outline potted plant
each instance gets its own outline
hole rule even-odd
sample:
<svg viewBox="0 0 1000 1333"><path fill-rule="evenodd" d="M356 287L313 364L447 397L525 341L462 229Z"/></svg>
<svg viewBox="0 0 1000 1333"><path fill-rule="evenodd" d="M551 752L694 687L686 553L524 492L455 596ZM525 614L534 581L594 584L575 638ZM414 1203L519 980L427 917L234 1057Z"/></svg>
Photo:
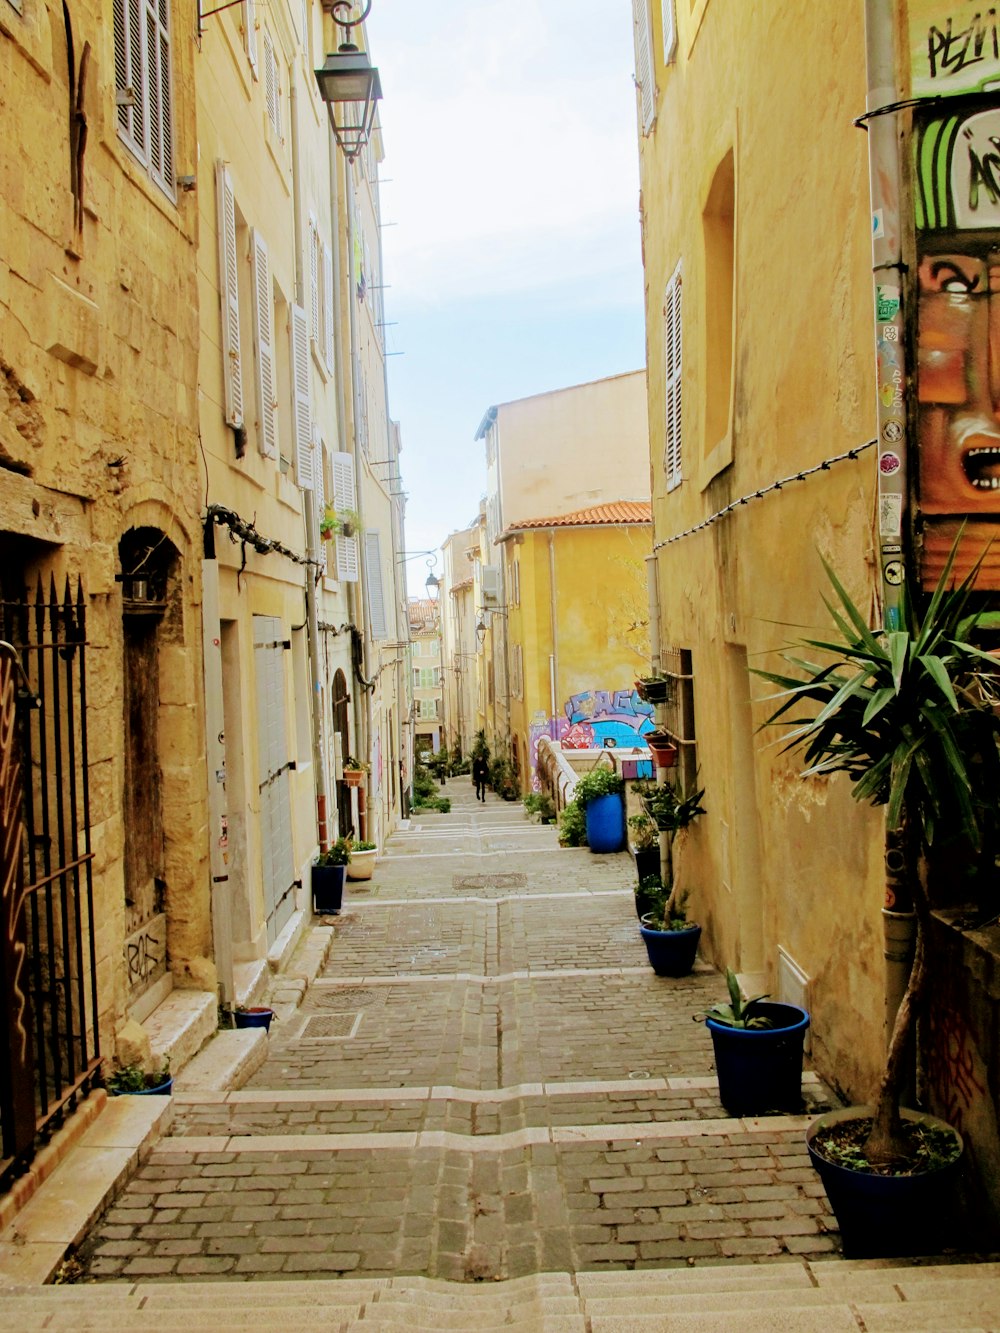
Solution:
<svg viewBox="0 0 1000 1333"><path fill-rule="evenodd" d="M360 787L364 785L365 777L369 770L369 765L353 756L349 755L343 760L343 781L349 786Z"/></svg>
<svg viewBox="0 0 1000 1333"><path fill-rule="evenodd" d="M581 776L576 785L574 798L585 814L587 843L593 853L608 853L621 851L625 843L624 782L618 773L607 767L600 766Z"/></svg>
<svg viewBox="0 0 1000 1333"><path fill-rule="evenodd" d="M352 843L350 860L347 866L347 878L353 881L370 880L375 868L377 857L377 843L359 840Z"/></svg>
<svg viewBox="0 0 1000 1333"><path fill-rule="evenodd" d="M770 1001L765 994L744 1002L736 975L728 968L726 978L731 1003L714 1005L702 1016L712 1036L720 1096L723 1105L734 1117L757 1116L772 1112L794 1112L802 1109L801 1080L805 1034L810 1022L809 1013L797 1006Z"/></svg>
<svg viewBox="0 0 1000 1333"><path fill-rule="evenodd" d="M640 698L653 705L664 704L671 701L672 695L672 679L657 673L648 677L642 677L635 680L635 688Z"/></svg>
<svg viewBox="0 0 1000 1333"><path fill-rule="evenodd" d="M262 1027L268 1032L274 1015L274 1010L267 1006L248 1006L238 1005L234 1011L234 1021L236 1029L245 1029Z"/></svg>
<svg viewBox="0 0 1000 1333"><path fill-rule="evenodd" d="M559 815L559 832L558 839L560 847L580 847L586 842L586 825L585 812L575 799L567 802Z"/></svg>
<svg viewBox="0 0 1000 1333"><path fill-rule="evenodd" d="M154 1070L147 1072L141 1064L135 1063L118 1066L107 1080L106 1086L110 1096L131 1095L171 1095L174 1080L169 1069L169 1057L165 1057L162 1066Z"/></svg>
<svg viewBox="0 0 1000 1333"><path fill-rule="evenodd" d="M641 734L641 739L645 741L650 750L655 766L663 768L671 768L676 765L677 757L677 747L672 737L668 732L656 729L652 729Z"/></svg>
<svg viewBox="0 0 1000 1333"><path fill-rule="evenodd" d="M313 909L317 914L337 914L341 911L346 868L350 864L352 844L349 838L339 837L329 850L320 854L312 864L311 870Z"/></svg>
<svg viewBox="0 0 1000 1333"><path fill-rule="evenodd" d="M631 843L630 848L636 864L636 870L640 881L654 875L659 879L660 869L660 857L658 831L656 824L648 814L642 811L628 818L628 826L631 831Z"/></svg>
<svg viewBox="0 0 1000 1333"><path fill-rule="evenodd" d="M701 925L686 920L686 895L678 898L661 885L658 893L652 885L647 883L643 897L653 905L640 917L640 930L650 964L657 976L679 977L688 975L693 967L702 931Z"/></svg>
<svg viewBox="0 0 1000 1333"><path fill-rule="evenodd" d="M935 868L945 851L980 854L987 876L992 872L1000 825L1000 721L986 677L995 676L996 661L974 642L983 614L970 608L979 561L957 587L949 586L960 533L930 599L903 587L898 628L872 630L827 563L823 562L836 596L827 603L836 629L831 639L807 640L798 647L823 654L823 662L786 655L796 674L757 673L781 688L781 703L768 720L794 727L785 750L803 750L808 774L845 772L852 778L854 798L886 809L887 894L908 896L916 918L915 952L906 990L897 1013L873 1107L823 1117L809 1130L808 1147L841 1225L846 1254L923 1253L938 1246L949 1176L954 1175L963 1144L958 1133L927 1116L900 1110L914 1016L931 982L933 966L929 928ZM789 716L804 703L808 712Z"/></svg>

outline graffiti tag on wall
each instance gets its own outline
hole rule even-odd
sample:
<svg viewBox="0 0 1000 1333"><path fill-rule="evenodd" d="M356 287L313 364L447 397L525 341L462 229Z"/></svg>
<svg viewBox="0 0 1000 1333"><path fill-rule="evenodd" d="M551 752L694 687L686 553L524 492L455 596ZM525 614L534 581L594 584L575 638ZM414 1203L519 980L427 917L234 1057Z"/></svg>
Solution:
<svg viewBox="0 0 1000 1333"><path fill-rule="evenodd" d="M956 1009L949 1006L933 1006L931 1012L931 1043L934 1054L930 1074L933 1103L939 1115L961 1132L965 1129L968 1116L979 1100L987 1096L984 1066L965 1023Z"/></svg>
<svg viewBox="0 0 1000 1333"><path fill-rule="evenodd" d="M127 980L132 999L135 998L166 972L166 917L162 913L148 921L125 940L123 948Z"/></svg>
<svg viewBox="0 0 1000 1333"><path fill-rule="evenodd" d="M981 91L1000 76L1000 7L966 0L909 0L909 32L912 90L913 96L948 95Z"/></svg>
<svg viewBox="0 0 1000 1333"><path fill-rule="evenodd" d="M642 735L653 728L653 706L642 700L634 690L588 690L572 695L565 703L562 717L533 722L529 729L529 751L532 790L541 790L537 772L537 748L542 735L559 741L565 749L603 748L608 745L629 747L643 744Z"/></svg>

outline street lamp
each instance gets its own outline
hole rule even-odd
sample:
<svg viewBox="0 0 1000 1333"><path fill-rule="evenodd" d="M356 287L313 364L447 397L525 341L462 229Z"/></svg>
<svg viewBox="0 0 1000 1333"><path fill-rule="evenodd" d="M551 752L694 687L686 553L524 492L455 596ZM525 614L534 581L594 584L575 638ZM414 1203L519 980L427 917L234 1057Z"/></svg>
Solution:
<svg viewBox="0 0 1000 1333"><path fill-rule="evenodd" d="M428 596L432 603L436 603L437 601L440 589L440 581L431 569L425 582L425 586Z"/></svg>
<svg viewBox="0 0 1000 1333"><path fill-rule="evenodd" d="M353 0L332 0L333 19L345 29L346 37L336 53L328 53L322 67L314 71L322 99L327 105L330 124L337 142L349 162L354 161L369 141L373 128L377 102L382 96L378 70L372 66L367 53L359 49L351 40L351 29L363 22L371 10L372 0L368 0L358 19L341 18L338 11L346 10L349 17L354 8Z"/></svg>
<svg viewBox="0 0 1000 1333"><path fill-rule="evenodd" d="M485 617L481 615L476 624L476 637L481 648L484 645L487 632L487 623Z"/></svg>

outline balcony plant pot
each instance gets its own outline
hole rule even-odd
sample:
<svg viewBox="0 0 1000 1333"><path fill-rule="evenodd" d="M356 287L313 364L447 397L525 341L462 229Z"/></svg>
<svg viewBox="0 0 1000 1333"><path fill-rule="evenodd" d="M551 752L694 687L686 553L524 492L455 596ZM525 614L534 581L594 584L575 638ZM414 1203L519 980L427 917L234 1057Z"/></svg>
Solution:
<svg viewBox="0 0 1000 1333"><path fill-rule="evenodd" d="M255 1006L233 1011L236 1029L244 1029L262 1027L268 1031L274 1015L273 1009L263 1006Z"/></svg>
<svg viewBox="0 0 1000 1333"><path fill-rule="evenodd" d="M650 749L655 765L661 768L671 768L676 765L677 755L677 746L667 733L654 730L643 734L642 738Z"/></svg>
<svg viewBox="0 0 1000 1333"><path fill-rule="evenodd" d="M640 921L640 930L650 963L656 975L662 977L682 977L688 975L693 968L702 931L701 926L693 923L677 930L656 930Z"/></svg>
<svg viewBox="0 0 1000 1333"><path fill-rule="evenodd" d="M811 1124L805 1137L810 1158L821 1179L840 1228L843 1252L846 1258L879 1258L939 1253L955 1244L955 1191L964 1147L960 1134L941 1119L900 1107L902 1121L923 1123L954 1135L960 1147L956 1159L935 1169L899 1175L883 1175L858 1170L830 1161L813 1146L817 1132L830 1125L872 1116L872 1107L857 1106L826 1113Z"/></svg>
<svg viewBox="0 0 1000 1333"><path fill-rule="evenodd" d="M347 879L353 881L363 881L371 879L375 868L378 853L376 847L358 849L356 846L352 848L351 859L347 867Z"/></svg>
<svg viewBox="0 0 1000 1333"><path fill-rule="evenodd" d="M364 770L344 768L343 773L343 780L346 785L352 787L362 787L364 784L365 774Z"/></svg>
<svg viewBox="0 0 1000 1333"><path fill-rule="evenodd" d="M167 1063L162 1069L146 1073L138 1063L117 1068L108 1080L107 1089L110 1096L136 1095L156 1095L167 1096L171 1095L174 1081Z"/></svg>
<svg viewBox="0 0 1000 1333"><path fill-rule="evenodd" d="M314 912L319 915L330 914L337 914L341 911L347 864L331 865L321 865L313 862L311 869L311 885Z"/></svg>
<svg viewBox="0 0 1000 1333"><path fill-rule="evenodd" d="M765 1000L753 1001L753 1016L769 1020L772 1026L765 1028L730 1027L709 1017L705 1020L713 1041L720 1099L732 1116L755 1116L777 1111L796 1112L802 1110L801 1082L804 1037L810 1023L809 1014L801 1007Z"/></svg>
<svg viewBox="0 0 1000 1333"><path fill-rule="evenodd" d="M591 851L600 854L619 852L625 845L625 819L624 806L621 796L616 793L593 798L587 803L585 814L587 841Z"/></svg>
<svg viewBox="0 0 1000 1333"><path fill-rule="evenodd" d="M647 847L635 847L631 849L635 863L637 876L640 881L659 875L660 871L660 850L658 845Z"/></svg>
<svg viewBox="0 0 1000 1333"><path fill-rule="evenodd" d="M667 680L645 679L640 678L634 681L636 691L640 698L649 703L654 705L667 703L670 698L671 681Z"/></svg>

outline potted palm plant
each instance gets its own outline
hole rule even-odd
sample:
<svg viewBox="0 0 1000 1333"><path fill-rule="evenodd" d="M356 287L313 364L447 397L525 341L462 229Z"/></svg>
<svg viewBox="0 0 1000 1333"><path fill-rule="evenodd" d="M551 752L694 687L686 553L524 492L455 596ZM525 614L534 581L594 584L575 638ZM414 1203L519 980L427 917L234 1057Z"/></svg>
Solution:
<svg viewBox="0 0 1000 1333"><path fill-rule="evenodd" d="M311 867L313 910L318 914L337 914L341 911L346 871L352 856L352 839L342 837L337 839L330 849L320 854Z"/></svg>
<svg viewBox="0 0 1000 1333"><path fill-rule="evenodd" d="M681 890L677 852L692 822L705 811L701 803L704 791L677 792L670 784L635 783L640 792L645 814L658 831L658 847L663 900L640 918L640 929L650 963L658 976L686 976L693 967L702 931L699 924L687 920L686 910L687 892Z"/></svg>
<svg viewBox="0 0 1000 1333"><path fill-rule="evenodd" d="M993 705L996 661L975 643L983 615L971 604L979 564L955 587L951 578L957 542L929 599L903 588L899 628L872 630L829 566L825 566L836 597L826 602L836 628L831 638L802 641L810 657L786 654L795 674L756 672L780 688L779 705L767 721L793 727L784 749L804 752L807 774L848 773L854 798L886 810L888 894L907 894L916 918L915 952L906 990L898 1010L873 1105L820 1118L809 1131L808 1146L841 1226L846 1252L852 1255L918 1253L939 1248L945 1198L963 1146L958 1133L929 1116L900 1108L914 1018L934 971L929 932L935 867L945 853L988 851L992 863L1000 829L1000 719Z"/></svg>

